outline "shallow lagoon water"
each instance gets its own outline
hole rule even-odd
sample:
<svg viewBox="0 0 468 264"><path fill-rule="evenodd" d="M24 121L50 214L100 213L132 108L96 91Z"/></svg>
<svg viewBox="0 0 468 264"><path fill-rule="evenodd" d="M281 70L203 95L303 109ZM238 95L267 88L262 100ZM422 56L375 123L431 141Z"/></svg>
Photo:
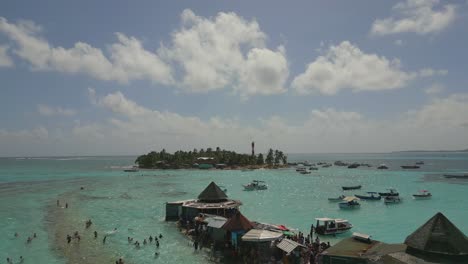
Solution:
<svg viewBox="0 0 468 264"><path fill-rule="evenodd" d="M212 181L227 187L229 197L243 201L241 210L249 219L262 222L282 224L308 232L316 217L336 217L348 219L355 226L353 231L369 234L375 239L398 243L440 210L467 235L468 233L468 205L465 201L468 186L467 181L448 181L439 175L445 172L468 172L468 153L398 153L393 154L316 154L290 155L290 160L329 161L341 160L371 163L373 168L349 169L342 167L321 168L312 174L302 175L290 169L245 171L235 170L218 171L178 170L123 172L121 168L132 164L134 157L103 157L24 159L0 159L0 258L12 257L17 261L21 255L26 259L25 263L92 263L93 258L115 259L122 255L128 263L204 263L208 261L205 253L194 253L190 243L177 229L174 224L164 222L164 202L194 198ZM397 188L404 201L400 204L385 206L382 201L362 201L360 210L343 210L326 199L343 194L350 195L372 191L382 191L389 187ZM164 235L157 260L152 256L156 250L154 243L137 249L127 243L127 236L133 237L141 242L150 235L154 236L160 233ZM249 192L243 191L241 185L254 179L265 180L270 188L265 191ZM80 244L67 245L63 234L71 234L76 230L83 234ZM411 194L426 188L435 195L429 200L413 200ZM401 170L399 165L411 164L419 160L426 161L420 170ZM363 186L362 190L342 191L340 186L358 184ZM102 234L115 228L119 231L106 239L106 244L102 245ZM57 208L54 203L57 199L70 204L68 209ZM390 166L389 170L376 170L374 166L384 162ZM38 237L30 244L25 243L28 235L37 232ZM89 230L84 229L84 221L92 218L93 224ZM327 239L333 243L350 234ZM96 241L91 235L94 230L98 230L99 236ZM14 239L15 231L21 235Z"/></svg>

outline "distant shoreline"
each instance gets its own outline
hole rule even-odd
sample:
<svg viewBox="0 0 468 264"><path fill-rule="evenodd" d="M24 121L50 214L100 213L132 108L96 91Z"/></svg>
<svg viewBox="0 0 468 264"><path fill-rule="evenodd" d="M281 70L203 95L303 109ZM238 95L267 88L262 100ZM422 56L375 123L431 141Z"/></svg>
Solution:
<svg viewBox="0 0 468 264"><path fill-rule="evenodd" d="M394 151L390 153L415 153L422 152L426 153L428 152L432 152L441 153L439 152L445 153L445 152L449 153L464 152L468 152L468 149L463 149L465 150L416 150L398 151Z"/></svg>

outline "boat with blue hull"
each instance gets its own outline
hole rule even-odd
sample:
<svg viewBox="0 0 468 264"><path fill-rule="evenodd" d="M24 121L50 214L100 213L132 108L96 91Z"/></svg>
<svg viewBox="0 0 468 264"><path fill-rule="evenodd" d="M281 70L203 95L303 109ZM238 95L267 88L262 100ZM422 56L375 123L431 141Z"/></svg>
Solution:
<svg viewBox="0 0 468 264"><path fill-rule="evenodd" d="M357 195L357 194L354 196L363 200L381 200L381 196L376 192L368 192L367 191L368 195Z"/></svg>

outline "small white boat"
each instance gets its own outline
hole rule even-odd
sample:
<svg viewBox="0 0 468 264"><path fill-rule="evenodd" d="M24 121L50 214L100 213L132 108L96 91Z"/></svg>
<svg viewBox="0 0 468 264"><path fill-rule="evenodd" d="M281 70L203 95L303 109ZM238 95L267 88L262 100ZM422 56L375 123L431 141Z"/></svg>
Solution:
<svg viewBox="0 0 468 264"><path fill-rule="evenodd" d="M413 194L413 198L416 199L428 199L432 197L432 195L429 191L425 190L420 190L417 194Z"/></svg>
<svg viewBox="0 0 468 264"><path fill-rule="evenodd" d="M259 190L264 190L268 189L268 187L265 183L264 181L254 180L252 182L246 185L244 185L243 184L244 190L248 191Z"/></svg>
<svg viewBox="0 0 468 264"><path fill-rule="evenodd" d="M386 196L384 199L384 203L387 204L393 204L400 203L401 201L400 197L398 196Z"/></svg>
<svg viewBox="0 0 468 264"><path fill-rule="evenodd" d="M360 208L360 203L358 202L359 198L352 196L348 196L343 199L343 202L341 202L338 204L340 209L356 209Z"/></svg>
<svg viewBox="0 0 468 264"><path fill-rule="evenodd" d="M337 202L342 201L345 197L346 196L342 195L338 197L329 198L327 199L331 202Z"/></svg>
<svg viewBox="0 0 468 264"><path fill-rule="evenodd" d="M133 167L125 169L124 168L124 172L138 172L139 170L138 166L133 166Z"/></svg>
<svg viewBox="0 0 468 264"><path fill-rule="evenodd" d="M324 235L332 235L344 233L350 230L353 226L352 224L348 222L349 221L344 219L322 218L315 218L316 222L315 231L317 234Z"/></svg>

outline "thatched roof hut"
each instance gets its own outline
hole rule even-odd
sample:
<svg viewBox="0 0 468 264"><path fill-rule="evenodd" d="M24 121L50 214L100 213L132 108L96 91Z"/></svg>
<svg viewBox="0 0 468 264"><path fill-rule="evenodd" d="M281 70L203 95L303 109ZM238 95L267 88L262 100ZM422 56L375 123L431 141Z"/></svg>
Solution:
<svg viewBox="0 0 468 264"><path fill-rule="evenodd" d="M413 252L421 254L436 254L441 255L468 256L468 238L452 223L441 213L439 212L406 238L405 243L407 246L407 252L409 253Z"/></svg>
<svg viewBox="0 0 468 264"><path fill-rule="evenodd" d="M213 182L211 182L199 195L198 197L199 201L204 202L214 203L215 202L222 202L227 200L228 196L220 189L218 185L217 185Z"/></svg>
<svg viewBox="0 0 468 264"><path fill-rule="evenodd" d="M222 227L224 229L231 232L236 231L248 231L253 228L253 224L244 216L238 211L237 213L230 218L228 220Z"/></svg>
<svg viewBox="0 0 468 264"><path fill-rule="evenodd" d="M228 199L228 196L212 181L199 195L197 199L186 200L166 203L166 220L169 221L179 220L181 219L185 221L190 220L202 213L207 214L211 214L225 217L229 217L238 211L239 207L243 204L238 200L234 200Z"/></svg>

